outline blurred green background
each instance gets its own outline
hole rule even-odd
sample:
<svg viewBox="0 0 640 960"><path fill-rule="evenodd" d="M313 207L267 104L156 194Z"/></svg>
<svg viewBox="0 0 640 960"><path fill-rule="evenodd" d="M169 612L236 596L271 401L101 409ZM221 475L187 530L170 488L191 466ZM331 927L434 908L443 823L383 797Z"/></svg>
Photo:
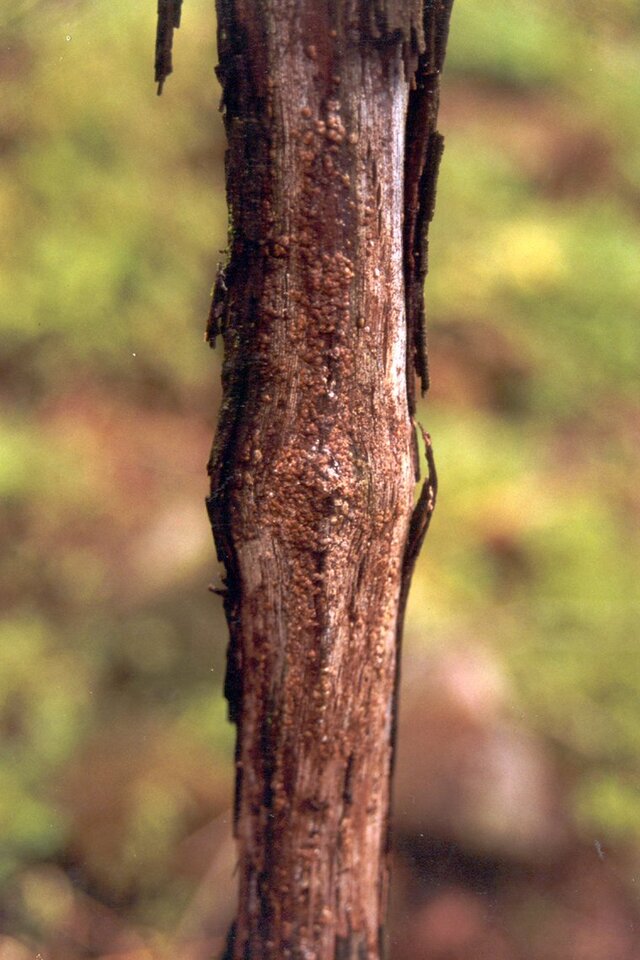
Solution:
<svg viewBox="0 0 640 960"><path fill-rule="evenodd" d="M210 867L227 841L233 735L220 692L227 635L219 602L205 587L219 575L204 508L205 466L216 417L220 358L203 343L204 319L227 228L222 165L224 144L215 77L215 24L212 0L187 0L174 51L175 71L158 99L152 79L155 4L88 0L16 0L0 11L0 324L0 480L2 533L0 679L0 959L175 955L176 930L188 937L232 883L224 864L217 882ZM427 286L432 388L420 416L434 438L441 498L414 583L407 627L408 658L468 647L482 649L509 688L505 718L539 739L551 759L577 844L596 842L615 852L617 877L633 901L640 840L640 398L638 383L640 340L640 11L635 0L455 0L439 127L446 136ZM208 950L214 951L228 919L207 926Z"/></svg>

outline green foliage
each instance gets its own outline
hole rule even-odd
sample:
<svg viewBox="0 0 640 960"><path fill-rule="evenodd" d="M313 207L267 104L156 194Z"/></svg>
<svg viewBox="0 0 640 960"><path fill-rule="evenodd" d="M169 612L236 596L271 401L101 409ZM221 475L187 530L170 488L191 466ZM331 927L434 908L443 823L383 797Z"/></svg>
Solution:
<svg viewBox="0 0 640 960"><path fill-rule="evenodd" d="M633 438L638 422L640 231L638 196L640 91L631 64L640 51L638 8L622 2L608 6L605 20L600 5L495 2L488 5L460 4L455 11L443 102L452 97L452 120L440 181L427 298L431 318L434 397L422 414L434 438L442 494L411 602L416 634L468 635L498 651L508 665L524 719L551 737L578 771L575 806L586 832L638 841L638 760L640 673L635 641L640 597L640 516L637 496L640 460ZM462 344L450 375L448 343ZM438 385L439 357L453 384Z"/></svg>
<svg viewBox="0 0 640 960"><path fill-rule="evenodd" d="M225 242L225 199L213 172L220 133L211 69L214 23L207 25L201 8L199 22L208 44L186 29L181 49L191 69L191 108L200 115L184 111L184 83L175 84L172 97L151 99L148 84L149 43L153 35L153 11L105 3L72 7L73 18L64 19L58 6L43 5L40 17L24 18L11 47L17 63L3 78L0 112L2 127L16 133L9 152L10 164L0 186L0 202L11 228L5 234L7 260L0 285L0 307L10 359L20 364L22 382L46 392L53 377L87 376L133 384L144 375L165 392L192 386L203 377L206 367L196 330L203 325L208 293L203 274L213 277L217 251ZM198 68L203 92L197 93Z"/></svg>

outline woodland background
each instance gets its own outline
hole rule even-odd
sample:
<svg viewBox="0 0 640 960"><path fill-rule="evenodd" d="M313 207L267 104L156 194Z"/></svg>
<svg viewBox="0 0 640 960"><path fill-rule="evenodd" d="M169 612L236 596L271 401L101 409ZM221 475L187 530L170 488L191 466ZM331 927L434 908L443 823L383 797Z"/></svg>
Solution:
<svg viewBox="0 0 640 960"><path fill-rule="evenodd" d="M441 496L412 590L405 645L403 731L398 774L391 960L568 960L640 958L640 323L640 7L632 0L456 0L439 123L446 138L427 284L432 389L419 414L434 439ZM204 507L206 462L216 419L220 357L202 342L210 291L227 232L213 0L187 0L175 45L175 70L159 100L152 81L155 3L89 0L17 0L0 11L0 473L2 552L0 575L0 960L106 958L210 958L221 942L233 908L233 850L229 840L232 734L221 693L226 635L220 601L206 590L220 577Z"/></svg>

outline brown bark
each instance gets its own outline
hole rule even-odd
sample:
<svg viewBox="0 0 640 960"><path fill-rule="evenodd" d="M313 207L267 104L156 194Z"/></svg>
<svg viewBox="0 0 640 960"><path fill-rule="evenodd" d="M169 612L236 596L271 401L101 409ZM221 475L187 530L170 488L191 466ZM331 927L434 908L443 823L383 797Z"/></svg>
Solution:
<svg viewBox="0 0 640 960"><path fill-rule="evenodd" d="M236 831L239 848L240 904L227 955L235 960L373 960L378 957L386 897L389 790L401 621L411 570L433 506L433 485L427 485L414 514L414 490L418 469L414 424L414 366L426 387L426 354L422 329L422 286L426 270L425 230L431 215L441 140L435 132L439 80L451 0L354 0L218 0L220 75L228 143L227 187L231 218L230 259L216 286L209 327L209 340L224 338L223 405L210 465L211 493L208 503L218 553L226 568L225 606L231 631L226 688L231 718L237 725Z"/></svg>
<svg viewBox="0 0 640 960"><path fill-rule="evenodd" d="M180 24L182 0L158 0L155 60L155 80L158 85L157 92L161 96L164 83L169 74L173 72L172 56L173 34L175 29L179 28Z"/></svg>

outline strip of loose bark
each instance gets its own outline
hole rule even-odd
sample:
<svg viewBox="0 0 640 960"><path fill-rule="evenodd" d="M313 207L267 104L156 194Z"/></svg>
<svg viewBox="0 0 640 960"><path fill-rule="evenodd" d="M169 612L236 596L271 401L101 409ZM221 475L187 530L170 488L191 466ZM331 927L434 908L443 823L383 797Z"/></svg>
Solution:
<svg viewBox="0 0 640 960"><path fill-rule="evenodd" d="M216 286L208 336L224 338L223 404L210 464L211 492L208 505L218 553L226 569L225 607L231 633L226 684L231 719L237 724L236 832L239 846L240 905L227 953L235 960L378 960L386 898L388 813L400 620L413 564L433 506L433 491L423 494L412 523L418 463L414 427L414 367L427 385L421 289L426 271L426 227L431 216L441 142L435 124L450 2L411 0L218 0L220 75L228 143L227 188L232 224L229 261Z"/></svg>
<svg viewBox="0 0 640 960"><path fill-rule="evenodd" d="M173 71L172 55L173 33L180 25L182 0L158 0L156 44L155 55L155 80L158 85L157 94L161 95L165 80Z"/></svg>

